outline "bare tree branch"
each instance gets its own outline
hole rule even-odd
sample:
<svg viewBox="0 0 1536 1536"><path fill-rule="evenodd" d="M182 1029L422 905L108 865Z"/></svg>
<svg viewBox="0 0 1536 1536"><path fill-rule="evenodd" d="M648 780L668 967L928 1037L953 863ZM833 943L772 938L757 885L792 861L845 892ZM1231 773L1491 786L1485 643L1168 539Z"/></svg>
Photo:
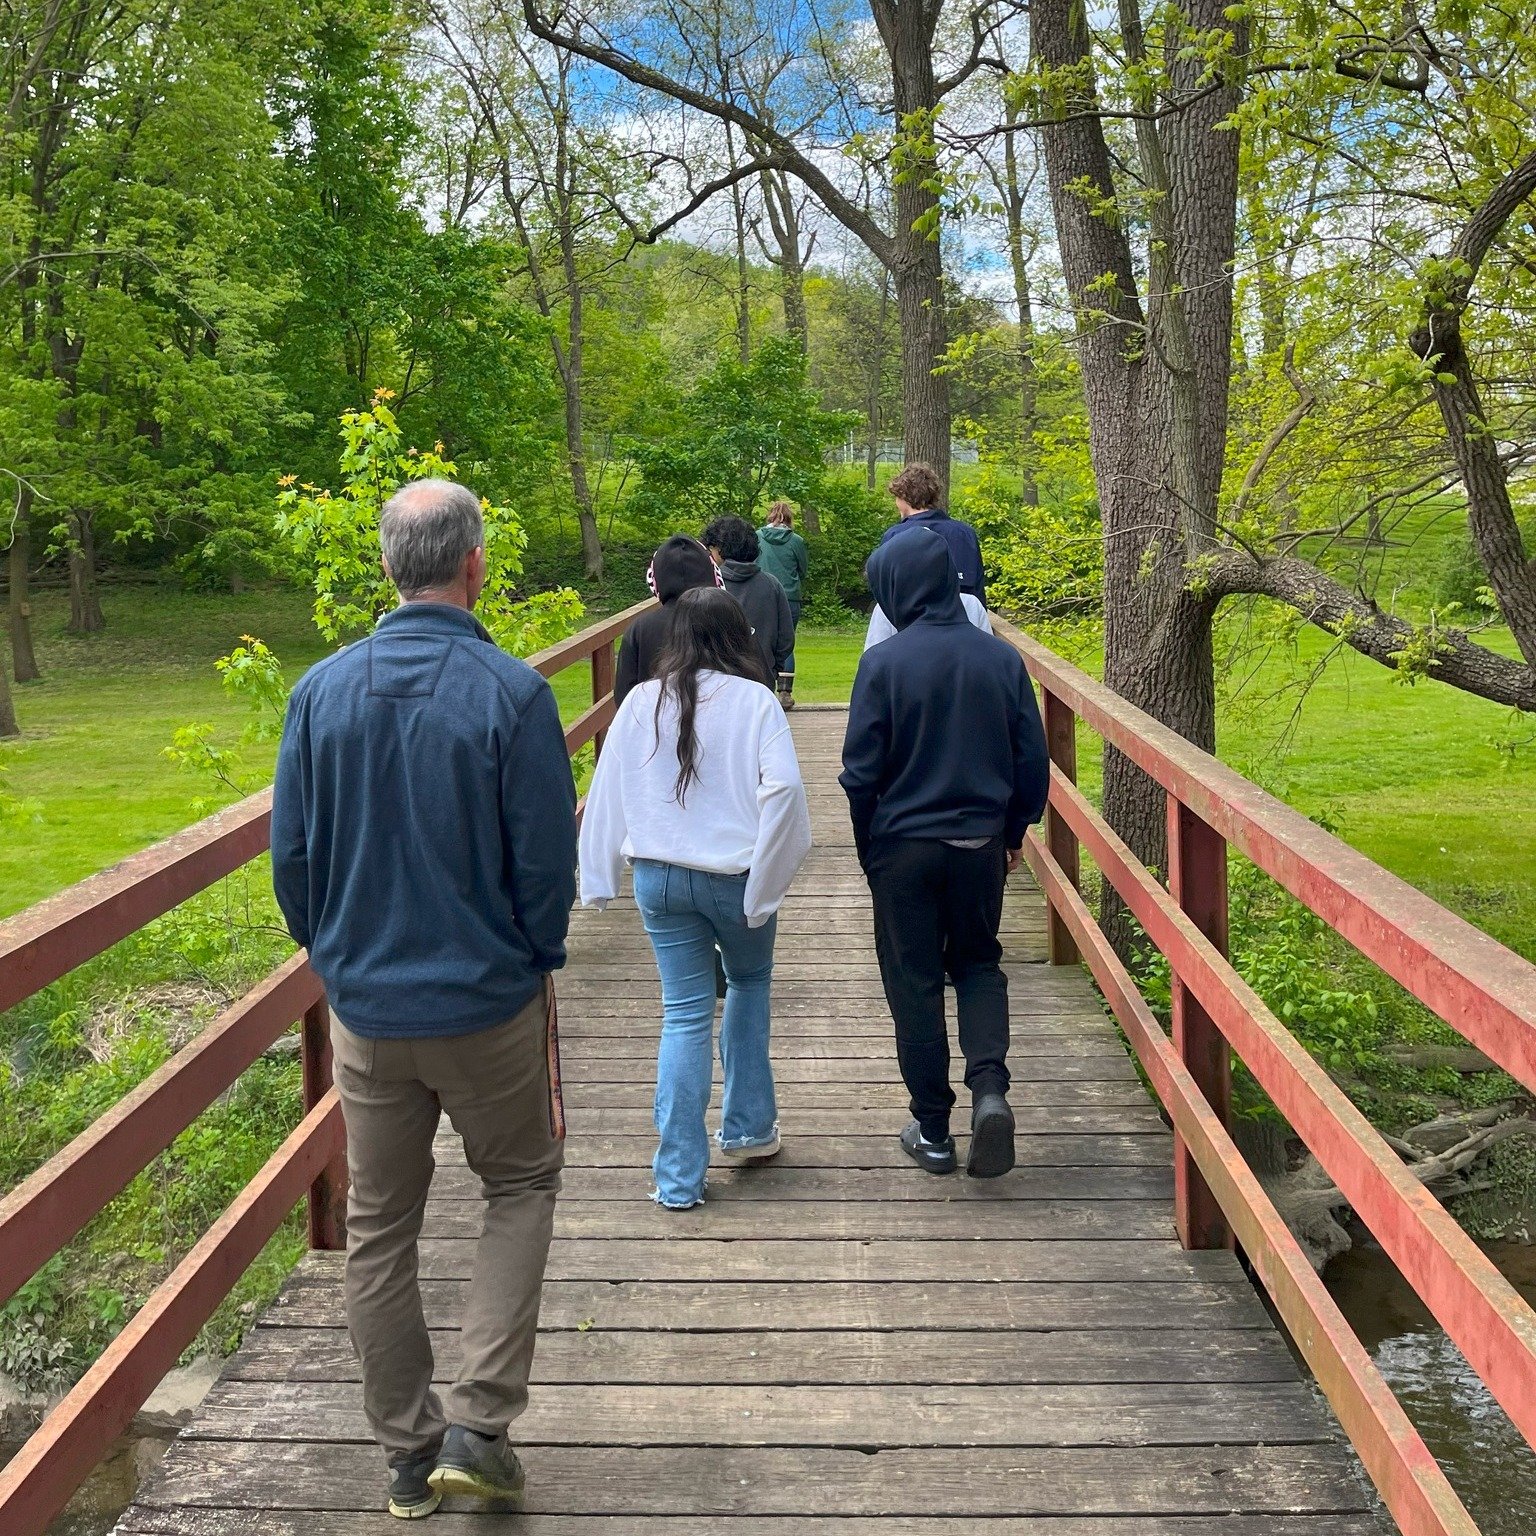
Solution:
<svg viewBox="0 0 1536 1536"><path fill-rule="evenodd" d="M731 123L781 157L781 166L810 187L829 213L861 240L877 258L888 264L897 256L895 242L864 209L847 197L810 157L772 123L732 101L710 96L608 44L589 39L577 31L564 31L539 13L535 0L523 0L523 11L530 30L543 41L597 63L637 85L666 96L719 121Z"/></svg>
<svg viewBox="0 0 1536 1536"><path fill-rule="evenodd" d="M1235 521L1242 513L1275 453L1312 410L1316 401L1316 394L1295 369L1293 342L1286 345L1282 366L1284 373L1299 397L1297 403L1282 421L1276 425L1260 448L1244 477L1234 502L1232 516Z"/></svg>
<svg viewBox="0 0 1536 1536"><path fill-rule="evenodd" d="M729 171L700 186L685 205L644 232L620 209L620 216L628 226L634 239L640 244L653 244L669 231L703 206L718 194L767 171L786 169L782 157L774 153L741 163Z"/></svg>

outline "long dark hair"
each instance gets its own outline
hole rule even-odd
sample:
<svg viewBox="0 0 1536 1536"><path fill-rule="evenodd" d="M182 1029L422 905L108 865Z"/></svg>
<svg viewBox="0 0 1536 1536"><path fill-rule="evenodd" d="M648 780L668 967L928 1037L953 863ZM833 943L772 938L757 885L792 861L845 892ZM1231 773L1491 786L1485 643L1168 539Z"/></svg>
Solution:
<svg viewBox="0 0 1536 1536"><path fill-rule="evenodd" d="M677 701L677 754L679 769L674 793L680 806L684 803L687 790L698 776L698 745L695 728L700 672L713 671L769 685L751 627L739 602L726 591L714 588L696 588L681 593L669 608L667 635L655 674L661 684L653 720L658 747L661 739L661 715L670 695Z"/></svg>

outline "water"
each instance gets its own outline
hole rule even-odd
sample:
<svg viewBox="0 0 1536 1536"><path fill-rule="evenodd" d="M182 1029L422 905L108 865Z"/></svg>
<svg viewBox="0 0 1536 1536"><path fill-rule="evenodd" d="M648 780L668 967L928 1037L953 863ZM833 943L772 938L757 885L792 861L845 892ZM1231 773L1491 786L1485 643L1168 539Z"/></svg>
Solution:
<svg viewBox="0 0 1536 1536"><path fill-rule="evenodd" d="M1325 1278L1334 1297L1450 1479L1485 1536L1530 1536L1536 1529L1536 1456L1384 1253L1372 1243L1359 1244L1329 1266ZM1485 1250L1528 1301L1536 1305L1536 1246L1490 1243Z"/></svg>
<svg viewBox="0 0 1536 1536"><path fill-rule="evenodd" d="M170 1441L161 1435L144 1436L126 1435L116 1442L66 1508L48 1528L47 1536L105 1536L113 1530L121 1513L132 1501L142 1480L161 1458ZM20 1443L0 1442L0 1468L20 1450Z"/></svg>

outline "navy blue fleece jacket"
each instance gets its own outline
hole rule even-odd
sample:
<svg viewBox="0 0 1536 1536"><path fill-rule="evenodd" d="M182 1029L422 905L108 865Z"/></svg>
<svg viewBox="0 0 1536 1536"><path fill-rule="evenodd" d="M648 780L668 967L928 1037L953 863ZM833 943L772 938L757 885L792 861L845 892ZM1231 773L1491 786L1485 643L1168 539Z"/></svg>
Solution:
<svg viewBox="0 0 1536 1536"><path fill-rule="evenodd" d="M960 591L975 597L986 605L985 573L978 535L970 523L954 518L943 508L933 508L918 512L888 527L879 542L882 547L907 534L922 530L930 531L944 541L954 562L959 580Z"/></svg>
<svg viewBox="0 0 1536 1536"><path fill-rule="evenodd" d="M1038 707L1022 658L1006 643L972 626L961 603L959 578L945 541L930 531L915 529L878 547L866 567L871 591L899 633L864 653L854 682L840 781L847 794L861 863L873 838L964 839L1001 836L1010 849L1021 845L1026 827L1042 816L1048 787L1049 762Z"/></svg>
<svg viewBox="0 0 1536 1536"><path fill-rule="evenodd" d="M271 841L275 892L291 933L308 951L334 1011L351 1031L367 1037L420 1038L474 1033L510 1018L537 993L546 973L563 966L576 863L575 792L555 701L547 683L527 665L503 653L471 613L446 604L410 603L385 616L370 637L317 664L301 679L290 699L274 789Z"/></svg>

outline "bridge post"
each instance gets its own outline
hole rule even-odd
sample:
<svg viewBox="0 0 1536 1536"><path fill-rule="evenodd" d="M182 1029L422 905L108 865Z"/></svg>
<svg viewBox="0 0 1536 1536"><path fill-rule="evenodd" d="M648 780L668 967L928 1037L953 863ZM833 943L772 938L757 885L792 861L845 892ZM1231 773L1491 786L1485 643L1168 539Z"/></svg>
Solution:
<svg viewBox="0 0 1536 1536"><path fill-rule="evenodd" d="M613 691L615 679L615 659L614 644L611 640L595 648L591 656L592 701L594 705L600 702ZM608 732L604 729L597 732L594 738L594 756L600 756Z"/></svg>
<svg viewBox="0 0 1536 1536"><path fill-rule="evenodd" d="M1167 797L1169 892L1193 922L1224 956L1228 947L1227 849L1225 839L1171 793ZM1204 1008L1176 975L1172 979L1172 1022L1174 1043L1199 1088L1224 1125L1230 1126L1231 1077L1229 1044ZM1232 1233L1215 1197L1196 1166L1182 1138L1175 1136L1175 1185L1176 1223L1182 1245L1187 1249L1212 1249L1232 1246Z"/></svg>
<svg viewBox="0 0 1536 1536"><path fill-rule="evenodd" d="M348 1184L346 1155L344 1148L321 1171L308 1192L308 1228L310 1249L329 1251L343 1250L346 1245L346 1203ZM306 1115L324 1097L333 1085L333 1065L328 1001L323 995L305 1011L302 1023L303 1104Z"/></svg>
<svg viewBox="0 0 1536 1536"><path fill-rule="evenodd" d="M1051 762L1070 782L1077 783L1076 736L1076 714L1066 703L1048 689L1043 689L1043 714L1047 745ZM1080 876L1079 842L1065 819L1054 806L1048 806L1045 818L1046 843L1048 851L1074 887L1078 887ZM1074 965L1080 961L1078 949L1065 922L1053 906L1048 906L1048 950L1050 964L1059 966Z"/></svg>

